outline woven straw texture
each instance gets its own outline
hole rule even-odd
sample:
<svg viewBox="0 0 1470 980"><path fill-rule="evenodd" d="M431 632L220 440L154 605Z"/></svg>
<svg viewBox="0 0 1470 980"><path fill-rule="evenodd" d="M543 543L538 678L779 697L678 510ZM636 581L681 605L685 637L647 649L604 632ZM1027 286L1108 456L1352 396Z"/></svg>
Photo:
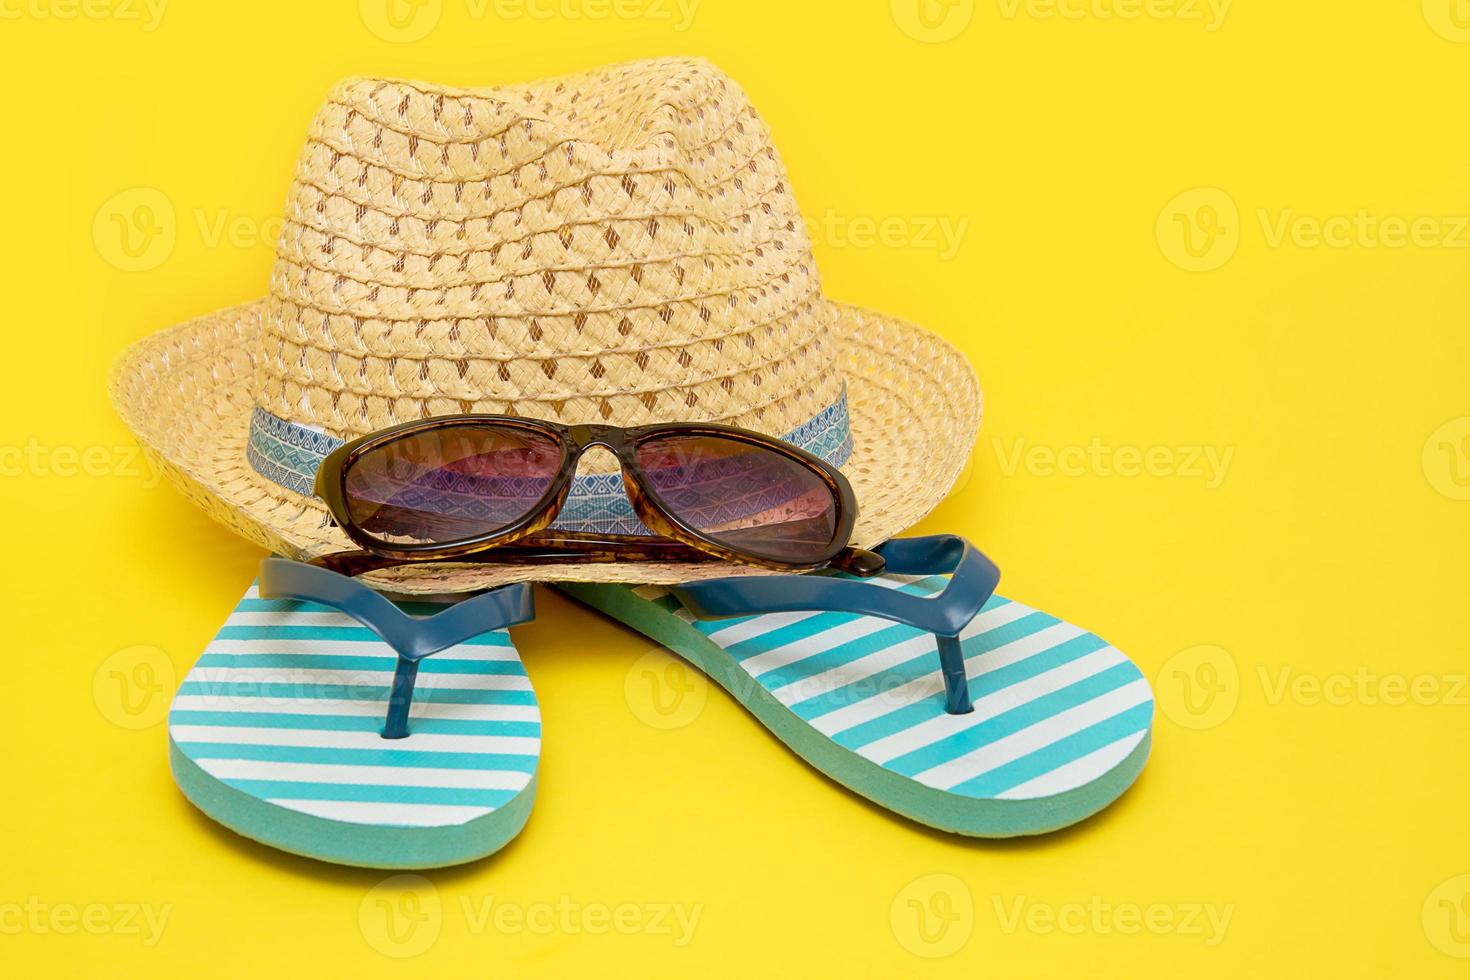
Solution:
<svg viewBox="0 0 1470 980"><path fill-rule="evenodd" d="M504 413L566 422L719 421L780 435L797 427L847 392L855 452L844 468L861 502L855 543L872 545L910 526L941 500L964 465L979 426L979 392L972 371L954 348L916 327L824 299L808 239L768 130L737 86L704 61L663 59L536 83L470 91L379 79L350 80L335 88L313 122L292 184L268 297L154 335L126 351L113 374L113 403L149 453L190 498L236 531L278 553L302 558L350 547L319 504L256 475L244 453L252 407L348 439L402 421L463 412ZM526 568L441 564L383 573L374 580L405 592L471 590L522 578L668 583L732 570L729 565L569 565ZM614 467L610 455L594 451L583 462L584 473Z"/></svg>

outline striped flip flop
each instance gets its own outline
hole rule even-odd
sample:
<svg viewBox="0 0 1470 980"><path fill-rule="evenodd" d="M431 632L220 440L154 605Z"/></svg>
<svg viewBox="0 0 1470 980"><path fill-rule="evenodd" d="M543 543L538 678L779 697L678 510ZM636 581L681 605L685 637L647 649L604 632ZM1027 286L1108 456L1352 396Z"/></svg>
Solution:
<svg viewBox="0 0 1470 980"><path fill-rule="evenodd" d="M283 850L337 863L376 868L426 868L461 863L495 852L517 834L529 817L540 750L540 708L506 626L532 618L530 585L512 585L448 606L427 604L397 605L355 580L296 562L268 558L258 584L253 584L185 679L172 703L168 725L172 773L187 798L212 819L246 836Z"/></svg>
<svg viewBox="0 0 1470 980"><path fill-rule="evenodd" d="M937 536L896 540L879 549L888 564L885 575L861 580L846 576L769 576L720 579L674 587L559 584L558 588L667 646L726 688L792 749L829 777L885 807L928 825L971 836L1000 837L1045 833L1080 821L1117 799L1137 777L1149 753L1153 703L1150 687L1136 665L1093 633L992 593L1000 572L961 538Z"/></svg>

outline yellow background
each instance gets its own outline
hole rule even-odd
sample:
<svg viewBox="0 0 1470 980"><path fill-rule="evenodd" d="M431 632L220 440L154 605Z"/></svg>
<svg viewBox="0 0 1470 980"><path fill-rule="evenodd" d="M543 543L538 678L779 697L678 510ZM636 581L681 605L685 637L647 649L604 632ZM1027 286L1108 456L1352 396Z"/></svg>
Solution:
<svg viewBox="0 0 1470 980"><path fill-rule="evenodd" d="M671 0L431 0L389 24L385 1L227 4L172 0L156 20L140 0L0 0L4 298L0 505L9 553L0 584L8 620L0 855L0 969L8 975L388 976L404 952L416 968L493 977L539 973L1014 976L1465 975L1470 947L1470 717L1467 534L1470 530L1469 131L1464 122L1470 4L1236 0L1223 13L1201 0L926 0L818 3L699 0L688 23ZM161 720L173 687L231 608L261 557L142 470L105 397L109 365L124 346L154 330L265 291L274 225L307 122L331 83L348 74L382 73L466 85L524 79L653 54L702 54L740 80L773 129L812 232L829 294L926 324L966 351L982 377L987 411L972 471L920 531L964 532L1002 564L1003 592L1098 631L1136 659L1158 688L1154 755L1137 785L1104 815L1049 838L1003 843L962 841L891 817L808 770L723 693L680 671L646 642L543 589L540 620L516 635L546 713L540 796L526 833L495 859L405 882L292 857L237 839L193 810L171 784ZM548 930L477 917L486 904L575 909ZM672 904L700 914L690 942L654 927L651 909ZM589 931L622 905L647 918L635 935Z"/></svg>

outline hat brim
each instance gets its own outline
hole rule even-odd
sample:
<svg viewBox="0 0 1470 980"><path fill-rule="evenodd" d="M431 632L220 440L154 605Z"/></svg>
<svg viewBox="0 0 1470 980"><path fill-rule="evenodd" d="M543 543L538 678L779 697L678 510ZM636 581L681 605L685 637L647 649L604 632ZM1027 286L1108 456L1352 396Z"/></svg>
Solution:
<svg viewBox="0 0 1470 980"><path fill-rule="evenodd" d="M302 559L355 547L329 520L323 503L277 485L254 472L246 457L255 358L264 300L215 312L150 336L126 350L114 368L111 389L114 406L155 464L193 501L226 526L274 553ZM831 303L834 347L846 381L854 451L842 470L855 488L859 513L852 543L869 548L913 526L945 497L963 469L977 436L981 412L980 387L968 362L953 346L922 328L860 308ZM369 582L406 593L472 591L523 580L668 584L756 570L722 563L595 563L530 566L436 563L374 573Z"/></svg>

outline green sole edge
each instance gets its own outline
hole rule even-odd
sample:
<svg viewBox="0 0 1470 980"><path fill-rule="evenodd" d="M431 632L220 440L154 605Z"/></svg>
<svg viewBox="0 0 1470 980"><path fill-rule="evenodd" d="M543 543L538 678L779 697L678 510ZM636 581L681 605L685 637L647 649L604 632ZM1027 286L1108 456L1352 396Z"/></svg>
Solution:
<svg viewBox="0 0 1470 980"><path fill-rule="evenodd" d="M1059 795L1029 800L975 800L926 786L884 768L828 739L792 712L744 672L724 650L688 624L652 602L638 597L629 586L556 583L556 588L653 639L688 660L742 703L791 749L824 774L875 803L925 825L966 836L997 838L1042 834L1070 826L1102 810L1122 795L1140 774L1151 749L1151 732L1112 770L1092 782Z"/></svg>
<svg viewBox="0 0 1470 980"><path fill-rule="evenodd" d="M376 869L420 870L455 865L483 858L502 848L521 831L529 817L536 790L536 777L508 803L489 814L450 828L373 826L326 819L275 806L230 787L202 770L169 737L170 761L175 780L187 799L212 819L240 835L290 853L337 864Z"/></svg>

